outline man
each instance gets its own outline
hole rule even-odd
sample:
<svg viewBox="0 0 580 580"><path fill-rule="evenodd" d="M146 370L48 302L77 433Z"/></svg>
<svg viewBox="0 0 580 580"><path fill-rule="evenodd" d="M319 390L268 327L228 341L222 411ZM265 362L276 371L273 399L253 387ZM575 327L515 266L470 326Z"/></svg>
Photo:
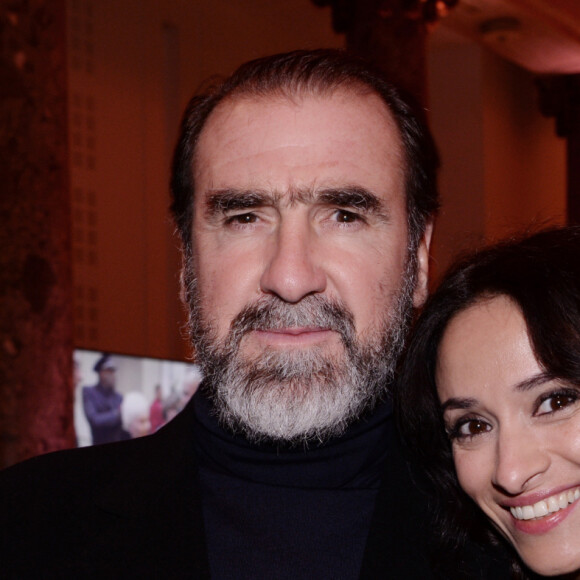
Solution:
<svg viewBox="0 0 580 580"><path fill-rule="evenodd" d="M186 112L172 170L173 210L184 246L184 295L190 309L191 338L205 378L199 391L179 416L153 436L118 445L58 454L9 469L0 488L9 506L22 505L35 486L22 484L42 473L59 472L58 481L45 475L41 497L52 500L49 507L29 512L10 507L8 521L28 543L21 549L13 531L2 538L12 572L47 571L77 577L84 575L179 578L314 578L429 578L425 504L396 445L387 393L413 310L425 298L432 219L437 206L435 179L437 157L428 131L398 91L365 65L333 50L284 54L248 63L217 88L192 100ZM41 543L39 527L56 521L59 528ZM32 555L43 567L29 564Z"/></svg>
<svg viewBox="0 0 580 580"><path fill-rule="evenodd" d="M99 379L97 384L91 387L84 387L82 390L83 408L91 430L93 444L107 443L121 440L123 436L121 405L123 398L115 389L116 380L115 376L116 370L116 365L112 356L106 353L98 359L93 369L98 375Z"/></svg>

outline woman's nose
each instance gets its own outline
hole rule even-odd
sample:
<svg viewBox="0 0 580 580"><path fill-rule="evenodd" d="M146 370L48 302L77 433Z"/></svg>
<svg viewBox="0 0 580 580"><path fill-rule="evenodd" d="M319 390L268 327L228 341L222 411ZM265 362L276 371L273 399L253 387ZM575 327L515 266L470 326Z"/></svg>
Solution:
<svg viewBox="0 0 580 580"><path fill-rule="evenodd" d="M520 428L505 430L500 433L497 443L496 462L493 484L510 495L516 495L526 491L541 474L546 472L550 464L550 456L541 446L531 429Z"/></svg>

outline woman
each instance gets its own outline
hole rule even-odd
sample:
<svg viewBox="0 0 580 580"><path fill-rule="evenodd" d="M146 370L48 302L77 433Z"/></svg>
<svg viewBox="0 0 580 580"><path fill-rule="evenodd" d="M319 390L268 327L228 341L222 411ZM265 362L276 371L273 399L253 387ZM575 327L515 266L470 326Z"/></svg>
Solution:
<svg viewBox="0 0 580 580"><path fill-rule="evenodd" d="M508 541L526 566L519 566L515 556L516 577L531 578L525 567L540 575L580 578L580 334L580 227L543 231L524 239L507 242L481 251L459 262L447 275L434 295L430 298L413 333L395 399L401 431L410 449L416 453L436 486L440 500L439 537L448 549L460 545L468 534L480 534L485 528Z"/></svg>

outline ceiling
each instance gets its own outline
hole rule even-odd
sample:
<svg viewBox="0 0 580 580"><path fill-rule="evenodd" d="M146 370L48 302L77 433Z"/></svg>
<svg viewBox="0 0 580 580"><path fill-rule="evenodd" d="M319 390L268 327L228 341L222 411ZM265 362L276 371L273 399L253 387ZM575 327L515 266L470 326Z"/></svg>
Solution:
<svg viewBox="0 0 580 580"><path fill-rule="evenodd" d="M580 73L580 0L459 0L458 4L442 21L437 35L448 41L452 38L465 37L482 43L505 58L537 74L563 74Z"/></svg>

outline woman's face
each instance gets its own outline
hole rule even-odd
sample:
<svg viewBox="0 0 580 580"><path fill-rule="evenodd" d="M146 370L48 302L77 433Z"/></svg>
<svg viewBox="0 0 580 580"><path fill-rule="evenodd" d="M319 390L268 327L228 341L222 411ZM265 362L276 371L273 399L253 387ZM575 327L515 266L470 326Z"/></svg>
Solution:
<svg viewBox="0 0 580 580"><path fill-rule="evenodd" d="M449 323L440 345L436 374L439 397L443 407L446 427L452 443L455 464L460 484L512 544L529 567L540 574L551 575L580 571L580 390L557 380L548 380L532 353L525 322L518 307L506 297L497 297L472 306L456 315Z"/></svg>

